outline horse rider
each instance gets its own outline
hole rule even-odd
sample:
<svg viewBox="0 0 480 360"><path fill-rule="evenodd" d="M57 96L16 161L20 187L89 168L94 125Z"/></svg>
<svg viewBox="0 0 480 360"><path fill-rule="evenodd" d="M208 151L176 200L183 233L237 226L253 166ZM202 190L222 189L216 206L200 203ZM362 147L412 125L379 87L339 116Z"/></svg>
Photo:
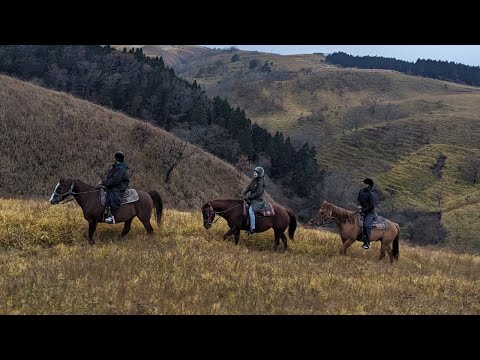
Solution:
<svg viewBox="0 0 480 360"><path fill-rule="evenodd" d="M249 214L250 220L250 227L249 234L253 234L255 231L255 212L260 211L264 201L263 196L265 191L264 170L262 167L259 166L254 169L254 177L250 183L241 194L241 199L246 200L250 200ZM250 191L250 195L245 195Z"/></svg>
<svg viewBox="0 0 480 360"><path fill-rule="evenodd" d="M129 178L128 171L129 167L124 161L124 154L119 151L114 154L115 161L111 168L108 172L105 179L99 184L107 188L106 204L108 216L105 220L106 223L115 224L115 216L117 211L120 206L123 196L128 187L130 179Z"/></svg>
<svg viewBox="0 0 480 360"><path fill-rule="evenodd" d="M361 248L368 249L370 248L371 231L373 222L375 217L374 209L376 204L376 197L372 190L374 183L372 179L366 178L363 182L363 189L359 190L357 201L357 213L362 213L364 217L363 226L364 238L364 242Z"/></svg>

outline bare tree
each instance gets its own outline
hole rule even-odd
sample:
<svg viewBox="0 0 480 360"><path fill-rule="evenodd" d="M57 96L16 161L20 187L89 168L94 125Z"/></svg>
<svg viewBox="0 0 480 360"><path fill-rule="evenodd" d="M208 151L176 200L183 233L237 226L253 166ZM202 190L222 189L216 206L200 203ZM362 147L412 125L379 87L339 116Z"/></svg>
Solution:
<svg viewBox="0 0 480 360"><path fill-rule="evenodd" d="M370 115L373 121L376 111L378 103L379 105L380 100L375 96L366 98L363 100L361 102L362 107L366 110L364 111Z"/></svg>
<svg viewBox="0 0 480 360"><path fill-rule="evenodd" d="M480 175L480 159L478 156L470 155L459 167L460 172L462 176L465 180L474 184L478 183Z"/></svg>
<svg viewBox="0 0 480 360"><path fill-rule="evenodd" d="M387 136L386 149L391 150L394 156L394 160L395 158L396 160L401 153L401 149L399 147L401 143L401 140L404 135L403 133L403 129L397 128L393 128L392 126L387 132Z"/></svg>
<svg viewBox="0 0 480 360"><path fill-rule="evenodd" d="M351 193L354 192L353 187L354 189L355 180L352 174L352 171L342 170L337 171L333 171L328 174L324 176L323 193L323 198L328 201L333 202L341 206L346 206L354 204L355 199L350 197Z"/></svg>
<svg viewBox="0 0 480 360"><path fill-rule="evenodd" d="M238 174L239 178L241 178L243 173L244 173L251 169L251 164L247 156L243 155L240 155L238 162L235 164L235 168L238 170Z"/></svg>
<svg viewBox="0 0 480 360"><path fill-rule="evenodd" d="M386 106L385 110L384 119L388 126L390 119L391 121L393 110L393 105L390 101Z"/></svg>
<svg viewBox="0 0 480 360"><path fill-rule="evenodd" d="M358 131L361 126L365 121L366 116L366 112L364 107L360 106L361 107L356 107L349 109L349 110L344 117L342 122L344 133L346 129L350 130L354 130L358 132Z"/></svg>
<svg viewBox="0 0 480 360"><path fill-rule="evenodd" d="M189 143L185 141L173 139L169 142L165 142L162 147L160 156L159 158L161 166L166 170L165 179L165 183L170 183L170 177L172 172L181 162L195 154L195 149L192 147L188 148Z"/></svg>

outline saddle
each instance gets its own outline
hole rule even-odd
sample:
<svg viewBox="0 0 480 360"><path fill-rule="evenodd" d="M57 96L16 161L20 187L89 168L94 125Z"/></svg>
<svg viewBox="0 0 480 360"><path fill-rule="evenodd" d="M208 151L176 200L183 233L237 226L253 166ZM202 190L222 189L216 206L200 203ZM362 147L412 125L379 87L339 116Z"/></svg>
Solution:
<svg viewBox="0 0 480 360"><path fill-rule="evenodd" d="M372 225L372 229L374 228L381 229L385 229L389 226L388 225L385 218L375 213L374 221L373 221ZM359 219L359 224L363 229L363 223L364 219L363 215L359 214L358 213Z"/></svg>
<svg viewBox="0 0 480 360"><path fill-rule="evenodd" d="M139 197L137 191L133 189L127 189L124 194L120 205L131 203L135 202L139 200ZM102 206L105 206L106 200L106 193L107 193L104 187L100 187L100 198Z"/></svg>
<svg viewBox="0 0 480 360"><path fill-rule="evenodd" d="M260 211L255 211L255 214L262 217L267 217L275 215L275 211L274 208L272 204L265 201L264 201L261 207ZM244 200L243 213L244 217L245 216L247 215L250 204L248 203Z"/></svg>

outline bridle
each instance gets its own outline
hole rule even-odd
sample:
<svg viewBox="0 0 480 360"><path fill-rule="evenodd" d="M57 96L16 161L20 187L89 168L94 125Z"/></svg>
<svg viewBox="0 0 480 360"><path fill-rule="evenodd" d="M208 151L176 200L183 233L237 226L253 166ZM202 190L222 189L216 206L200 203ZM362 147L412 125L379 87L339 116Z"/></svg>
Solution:
<svg viewBox="0 0 480 360"><path fill-rule="evenodd" d="M75 186L75 184L73 180L69 190L67 192L60 194L57 193L57 190L60 184L61 183L57 183L57 184L52 195L51 194L50 202L54 199L59 199L57 204L64 204L70 201L75 200L75 198L72 198L68 200L61 203L61 201L62 201L67 198L71 195L80 195L80 196L84 194L93 192L100 191L100 189L93 189L88 191L82 192L74 192L73 190Z"/></svg>
<svg viewBox="0 0 480 360"><path fill-rule="evenodd" d="M208 224L206 225L211 225L213 224L221 218L222 217L219 217L215 220L216 215L225 213L230 210L241 205L241 203L239 204L237 204L225 210L216 212L213 208L210 203L207 203L208 207L203 210L208 210L207 217L206 221L204 218L203 222Z"/></svg>
<svg viewBox="0 0 480 360"><path fill-rule="evenodd" d="M74 186L74 182L73 180L70 188L67 192L60 194L57 193L57 190L60 185L58 182L53 192L49 201L51 202L54 199L58 199L58 204L69 196L72 195Z"/></svg>
<svg viewBox="0 0 480 360"><path fill-rule="evenodd" d="M352 215L338 216L333 216L333 210L331 205L330 205L324 215L321 224L318 226L321 226L325 225L325 221L326 219L330 219L334 220L337 219L343 222L347 220L356 216L357 214L355 211Z"/></svg>

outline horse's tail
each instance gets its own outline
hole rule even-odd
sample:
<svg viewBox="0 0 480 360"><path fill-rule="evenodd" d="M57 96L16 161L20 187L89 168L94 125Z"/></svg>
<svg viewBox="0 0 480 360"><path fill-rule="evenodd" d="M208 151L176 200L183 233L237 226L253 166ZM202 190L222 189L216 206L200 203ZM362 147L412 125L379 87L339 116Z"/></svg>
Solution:
<svg viewBox="0 0 480 360"><path fill-rule="evenodd" d="M398 224L396 223L395 222L395 227L396 227L398 232L397 235L393 241L393 249L392 253L395 259L398 260L399 258L399 243L400 229Z"/></svg>
<svg viewBox="0 0 480 360"><path fill-rule="evenodd" d="M292 210L288 209L286 209L287 212L290 218L289 226L288 231L289 238L292 240L294 240L294 235L297 225L297 221L295 215Z"/></svg>
<svg viewBox="0 0 480 360"><path fill-rule="evenodd" d="M162 200L160 194L156 191L150 191L148 192L152 199L156 210L156 221L158 226L160 226L161 220L162 219L163 205Z"/></svg>

